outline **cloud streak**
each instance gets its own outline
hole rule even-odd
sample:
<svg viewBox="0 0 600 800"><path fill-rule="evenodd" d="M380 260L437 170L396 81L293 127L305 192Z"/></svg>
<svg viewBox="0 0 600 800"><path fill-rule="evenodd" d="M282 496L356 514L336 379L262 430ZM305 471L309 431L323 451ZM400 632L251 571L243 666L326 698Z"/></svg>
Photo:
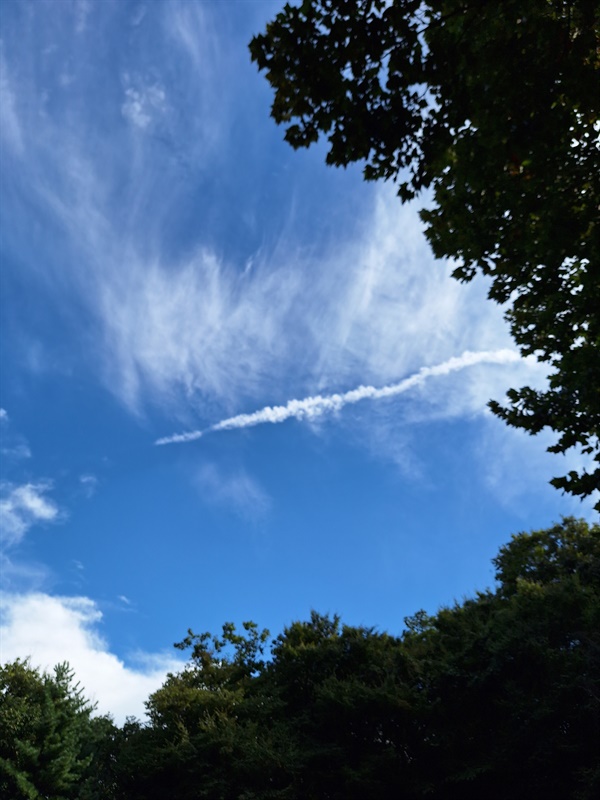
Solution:
<svg viewBox="0 0 600 800"><path fill-rule="evenodd" d="M518 352L508 349L500 349L492 351L466 351L460 356L451 358L437 365L421 368L418 372L399 382L378 388L371 386L361 386L341 394L319 395L309 397L299 400L294 398L284 405L276 406L268 406L249 414L241 414L222 420L204 431L200 430L192 431L160 438L154 442L157 446L178 443L185 443L197 440L207 433L251 427L266 423L277 424L292 418L300 420L312 420L324 414L338 412L347 405L353 404L367 399L374 400L394 397L424 384L431 377L444 376L478 364L507 364L521 360Z"/></svg>
<svg viewBox="0 0 600 800"><path fill-rule="evenodd" d="M7 482L0 484L0 540L7 545L17 544L31 527L37 523L52 522L58 518L59 510L55 503L44 495L52 488L49 482L28 483L16 486Z"/></svg>

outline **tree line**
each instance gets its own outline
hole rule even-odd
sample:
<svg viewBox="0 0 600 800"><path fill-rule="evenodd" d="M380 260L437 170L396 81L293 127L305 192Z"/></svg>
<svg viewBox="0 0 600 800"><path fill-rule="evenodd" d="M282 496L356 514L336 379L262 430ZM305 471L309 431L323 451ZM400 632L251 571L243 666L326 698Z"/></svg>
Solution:
<svg viewBox="0 0 600 800"><path fill-rule="evenodd" d="M179 673L171 674L146 703L147 721L130 719L119 728L109 717L96 717L66 664L58 666L53 674L43 674L25 660L7 664L0 671L0 796L17 800L259 800L332 800L399 799L469 800L544 797L589 800L600 795L600 527L569 517L549 529L515 535L495 557L496 586L430 615L421 611L406 619L404 632L397 637L373 628L344 625L339 617L312 613L309 620L293 622L274 638L249 621L240 631L226 623L218 636L190 632L176 647L189 652L189 662Z"/></svg>

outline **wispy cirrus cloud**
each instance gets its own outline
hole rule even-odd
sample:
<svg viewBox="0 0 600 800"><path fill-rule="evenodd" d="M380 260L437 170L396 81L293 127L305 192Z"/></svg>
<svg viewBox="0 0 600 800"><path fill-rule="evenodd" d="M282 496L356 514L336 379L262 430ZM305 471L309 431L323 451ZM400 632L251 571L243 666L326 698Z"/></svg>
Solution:
<svg viewBox="0 0 600 800"><path fill-rule="evenodd" d="M145 267L140 263L122 284L109 282L104 286L102 312L108 349L108 367L122 398L132 407L136 407L144 394L157 402L195 405L204 401L220 402L240 396L255 396L286 367L289 345L283 333L286 315L291 312L295 294L291 285L297 283L297 276L277 270L245 277L238 274L209 251L201 250L182 266L155 263Z"/></svg>
<svg viewBox="0 0 600 800"><path fill-rule="evenodd" d="M15 459L26 459L31 457L31 451L28 445L23 442L11 444L13 445L0 447L0 453L5 457Z"/></svg>
<svg viewBox="0 0 600 800"><path fill-rule="evenodd" d="M481 474L484 483L498 499L499 504L524 517L535 502L535 494L542 481L547 482L552 478L567 474L572 470L579 472L594 469L592 458L572 450L560 455L548 453L547 448L553 444L554 439L549 431L543 430L534 437L521 430L508 427L498 420L490 420L490 424L483 427L474 455L481 465ZM600 498L600 489L581 499L575 496L562 494L561 505L567 509L561 512L584 517L592 521L598 518L594 507ZM558 504L559 495L555 491L553 499ZM493 452L493 458L488 457Z"/></svg>
<svg viewBox="0 0 600 800"><path fill-rule="evenodd" d="M257 130L257 153L273 135L266 108L247 101L265 91L247 61L245 41L217 39L211 23L211 9L198 2L148 6L145 16L119 6L105 7L104 25L127 26L135 40L135 61L126 49L110 64L102 50L69 53L74 83L60 85L66 66L57 62L54 71L32 70L21 75L17 86L9 70L14 125L28 151L14 184L44 214L66 251L42 268L24 253L21 259L56 298L57 308L78 309L84 351L107 387L135 412L154 406L177 419L230 417L238 408L269 403L287 410L288 397L315 398L338 386L389 385L402 376L446 362L463 352L506 350L512 345L501 309L487 301L485 280L465 287L450 278L450 265L434 260L425 241L416 207L401 207L392 187L361 187L359 206L348 209L336 200L335 213L314 240L294 232L295 186L281 179L287 203L277 240L265 240L233 258L217 247L211 232L216 221L249 232L262 202L271 214L275 209L254 187L274 179L273 164L249 158L247 139L236 148L233 130ZM444 391L427 393L427 403L405 405L414 419L435 419L478 414L492 396L500 398L508 386L544 382L543 369L517 359L500 368L482 361L444 384ZM207 168L225 157L238 159L232 167L246 177L253 190L230 211L232 192L204 182ZM95 104L82 104L79 98L90 95L87 70L73 68L92 59L107 66L102 85L94 84ZM188 216L188 236L183 247L177 220ZM109 119L112 138L108 144L96 131ZM225 82L234 69L237 81ZM34 82L43 74L49 85Z"/></svg>
<svg viewBox="0 0 600 800"><path fill-rule="evenodd" d="M35 70L19 81L18 92L25 106L38 111L21 120L15 106L15 124L27 139L28 167L20 185L49 214L57 231L65 234L69 255L45 266L41 279L55 288L63 306L67 295L90 310L86 322L107 386L136 411L148 402L179 411L220 405L226 412L251 399L285 401L278 389L283 383L311 395L327 386L367 382L379 385L467 350L498 349L510 344L500 312L484 302L481 287L460 287L450 279L447 266L433 262L414 208L403 210L390 187L364 194L359 221L341 213L321 241L307 247L284 222L278 242L244 254L243 265L216 251L206 219L225 213L227 196L216 193L197 203L197 235L185 252L171 247L170 227L190 204L190 185L202 186L203 169L223 155L238 109L247 109L245 93L259 90L249 77L220 89L236 63L255 75L246 55L245 41L223 41L214 34L210 11L198 2L152 6L152 36L143 35L150 11L136 30L137 62L124 55L110 65L94 106L83 106L77 99L86 94L84 69L73 84L56 90L63 66L46 73L47 86L34 83ZM245 125L271 131L266 108L243 120ZM111 148L95 134L99 118L111 120ZM239 152L239 171L248 170L247 150L230 146L229 152ZM240 216L253 214L257 200L251 192ZM104 18L105 24L123 25L112 6ZM253 184L265 179L258 162L250 172ZM290 190L288 219L293 218L294 186ZM56 94L51 110L42 99ZM229 224L239 226L240 219L232 216ZM241 268L252 258L252 271ZM162 48L169 58L158 60Z"/></svg>
<svg viewBox="0 0 600 800"><path fill-rule="evenodd" d="M4 55L4 45L0 39L0 138L16 155L21 155L23 151L23 138L17 106L17 98L11 74Z"/></svg>
<svg viewBox="0 0 600 800"><path fill-rule="evenodd" d="M91 0L76 0L74 12L75 14L75 29L77 34L84 34L88 28L88 21L93 9Z"/></svg>
<svg viewBox="0 0 600 800"><path fill-rule="evenodd" d="M6 459L17 461L30 458L32 454L29 445L23 437L11 429L10 420L8 413L4 408L0 408L0 454Z"/></svg>
<svg viewBox="0 0 600 800"><path fill-rule="evenodd" d="M215 504L225 508L246 520L257 522L267 514L271 506L271 499L255 478L251 477L243 468L228 470L221 468L211 463L204 463L196 471L194 481L204 501L210 504Z"/></svg>

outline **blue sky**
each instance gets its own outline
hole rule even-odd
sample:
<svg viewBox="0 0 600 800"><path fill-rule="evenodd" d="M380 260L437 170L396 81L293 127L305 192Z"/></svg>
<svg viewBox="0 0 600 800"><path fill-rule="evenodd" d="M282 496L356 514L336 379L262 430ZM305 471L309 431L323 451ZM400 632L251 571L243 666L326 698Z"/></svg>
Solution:
<svg viewBox="0 0 600 800"><path fill-rule="evenodd" d="M363 184L359 169L333 170L324 165L324 149L292 152L269 117L270 87L249 60L247 44L281 5L259 0L128 2L124 0L3 0L0 9L1 396L2 658L30 655L37 665L70 660L89 695L118 719L143 712L143 701L181 657L171 647L188 629L218 631L223 621L252 619L275 632L314 609L399 634L404 616L450 603L492 583L491 558L513 532L547 526L567 513L593 518L592 503L580 504L546 485L577 460L546 454L551 436L530 437L507 428L486 410L487 399L501 398L508 387L545 382L541 366L517 358L500 309L488 301L483 278L465 287L450 278L451 265L432 260L414 206L401 207L392 186Z"/></svg>

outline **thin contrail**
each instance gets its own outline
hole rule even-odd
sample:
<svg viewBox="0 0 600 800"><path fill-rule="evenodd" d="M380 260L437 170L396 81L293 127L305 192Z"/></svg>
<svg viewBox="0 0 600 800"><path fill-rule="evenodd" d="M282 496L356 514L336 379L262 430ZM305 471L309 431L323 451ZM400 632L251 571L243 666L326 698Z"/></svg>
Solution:
<svg viewBox="0 0 600 800"><path fill-rule="evenodd" d="M398 395L423 384L431 377L444 375L461 370L479 363L494 363L503 364L517 361L521 358L518 352L506 348L494 351L464 352L460 357L453 357L443 363L430 367L423 367L416 373L400 382L379 388L371 386L361 386L341 394L319 395L298 400L294 399L281 406L268 406L249 414L240 414L221 421L203 431L199 430L176 434L156 440L155 445L190 442L198 439L207 433L233 429L250 427L266 423L280 423L290 418L303 419L313 419L328 412L338 411L346 405L356 403L364 399L378 399Z"/></svg>

